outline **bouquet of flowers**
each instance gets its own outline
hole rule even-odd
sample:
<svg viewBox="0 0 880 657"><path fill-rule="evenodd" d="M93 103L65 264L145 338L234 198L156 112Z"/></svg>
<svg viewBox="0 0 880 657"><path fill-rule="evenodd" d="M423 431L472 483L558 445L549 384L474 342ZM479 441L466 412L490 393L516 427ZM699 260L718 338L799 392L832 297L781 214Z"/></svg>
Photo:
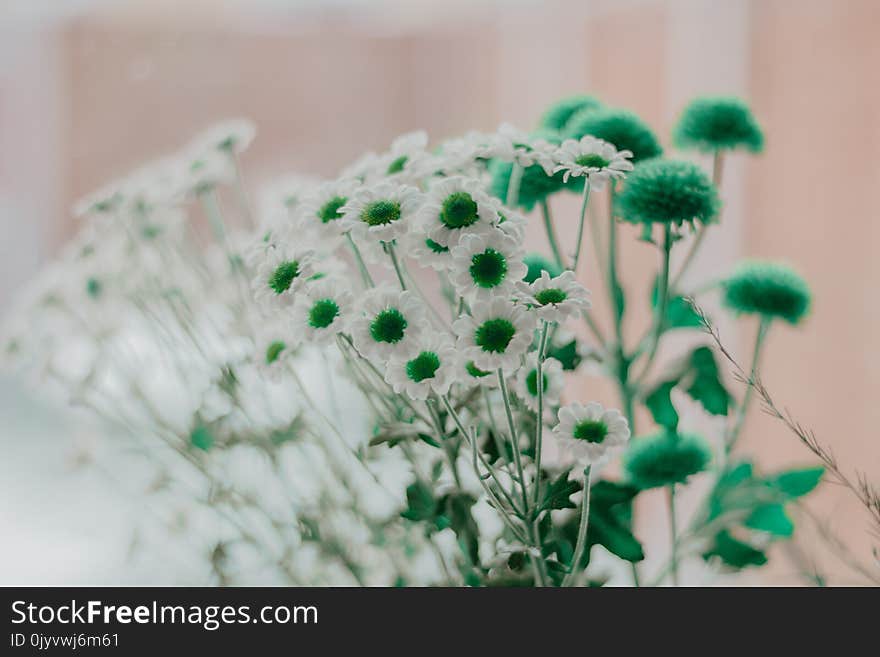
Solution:
<svg viewBox="0 0 880 657"><path fill-rule="evenodd" d="M778 324L798 325L810 309L810 290L795 270L774 262L744 262L720 282L694 285L686 274L705 237L720 219L723 162L736 150L761 151L764 135L747 107L735 98L700 98L686 107L674 132L675 145L711 155L711 174L689 160L667 158L653 131L634 114L581 95L554 103L532 133L504 124L494 132L473 132L432 145L422 131L401 136L383 154L368 153L330 180L291 176L266 189L255 209L243 183L239 155L256 135L252 123L239 120L217 124L177 152L103 188L76 205L84 227L26 292L5 335L4 355L80 408L109 422L153 467L148 503L181 511L176 528L191 537L204 568L193 573L198 582L386 585L573 586L601 584L615 568L634 585L676 583L684 561L704 563L704 574L762 566L770 543L792 538L792 508L828 474L846 477L813 439L821 465L766 474L734 451L754 392L776 409L757 375L765 337ZM618 248L626 223L658 254L649 323L636 343L626 344L623 328L629 304ZM757 319L751 367L738 369L745 392L738 400L723 381L725 350L698 300L714 291L734 315ZM665 490L671 541L667 546L640 541L639 497L653 489ZM550 203L565 193L579 195L575 243L562 247ZM669 335L687 330L705 338L658 371L660 348ZM700 435L678 426L683 402L716 419L717 435ZM610 378L620 395L615 401L584 398L576 376ZM524 233L535 209L546 232L550 254L526 253ZM686 520L676 508L676 495L695 481L703 502ZM601 272L606 289L594 294L577 279L587 260ZM851 487L877 516L880 509L874 489L861 479ZM651 573L639 566L648 550L662 553L667 564Z"/></svg>

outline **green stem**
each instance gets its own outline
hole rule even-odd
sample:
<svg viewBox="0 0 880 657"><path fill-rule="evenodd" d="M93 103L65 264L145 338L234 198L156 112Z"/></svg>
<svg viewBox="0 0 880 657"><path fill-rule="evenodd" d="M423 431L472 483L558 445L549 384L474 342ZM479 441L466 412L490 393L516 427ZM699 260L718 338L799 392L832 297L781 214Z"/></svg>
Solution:
<svg viewBox="0 0 880 657"><path fill-rule="evenodd" d="M370 288L375 287L375 283L364 261L360 251L350 234L351 233L345 233L346 237L354 256L357 265L365 285Z"/></svg>
<svg viewBox="0 0 880 657"><path fill-rule="evenodd" d="M515 161L512 166L511 174L508 182L508 186L506 196L506 206L514 209L518 202L519 192L524 171L524 167Z"/></svg>
<svg viewBox="0 0 880 657"><path fill-rule="evenodd" d="M518 441L516 428L512 413L508 388L502 369L500 367L497 371L497 375L506 413L510 435L511 446L520 486L524 511L528 516L529 508L529 503L526 489L526 485Z"/></svg>
<svg viewBox="0 0 880 657"><path fill-rule="evenodd" d="M678 567L677 540L677 532L675 508L675 484L671 484L668 488L668 499L667 497L670 524L671 548L671 553L670 560L671 564L670 569L672 580L674 586L679 586Z"/></svg>
<svg viewBox="0 0 880 657"><path fill-rule="evenodd" d="M581 251L585 220L588 203L590 195L590 182L589 177L585 177L584 188L578 226L575 248L571 270L576 273Z"/></svg>
<svg viewBox="0 0 880 657"><path fill-rule="evenodd" d="M572 558L570 570L562 582L562 586L570 586L575 578L586 548L589 519L591 479L591 466L587 466L584 471L584 489L578 533L574 554Z"/></svg>
<svg viewBox="0 0 880 657"><path fill-rule="evenodd" d="M550 212L549 206L545 198L540 201L543 221L549 245L557 265L562 269L566 268L562 257L558 241Z"/></svg>
<svg viewBox="0 0 880 657"><path fill-rule="evenodd" d="M669 283L670 255L672 244L672 235L670 226L667 222L664 226L663 254L660 278L658 284L658 301L651 339L651 345L643 370L637 381L641 383L648 374L657 354L661 337L665 328L665 317L669 294Z"/></svg>
<svg viewBox="0 0 880 657"><path fill-rule="evenodd" d="M547 342L549 325L547 321L542 321L539 345L536 362L537 386L538 397L537 402L537 410L534 463L536 468L533 501L536 517L540 501L542 448L544 399L543 362Z"/></svg>
<svg viewBox="0 0 880 657"><path fill-rule="evenodd" d="M383 242L383 245L392 263L400 285L402 290L406 291L407 288L397 256L394 242Z"/></svg>
<svg viewBox="0 0 880 657"><path fill-rule="evenodd" d="M732 450L742 430L753 393L753 387L751 384L755 379L759 366L762 350L771 320L762 316L756 337L750 369L750 376L749 385L747 385L742 404L738 408L734 424L727 438L725 447L728 453Z"/></svg>

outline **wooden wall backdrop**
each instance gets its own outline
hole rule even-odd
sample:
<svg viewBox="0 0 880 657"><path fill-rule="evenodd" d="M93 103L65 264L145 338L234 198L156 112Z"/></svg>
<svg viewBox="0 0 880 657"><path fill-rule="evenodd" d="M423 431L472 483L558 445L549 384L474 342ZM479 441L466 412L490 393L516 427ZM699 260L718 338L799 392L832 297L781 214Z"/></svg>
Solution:
<svg viewBox="0 0 880 657"><path fill-rule="evenodd" d="M34 156L60 179L45 192L55 207L34 209L36 225L50 226L56 243L72 230L63 208L111 176L178 145L202 126L221 117L244 115L257 121L260 135L244 159L250 180L296 170L331 174L365 149L379 149L401 131L425 127L437 139L470 128L491 129L503 119L529 127L546 104L563 94L586 91L645 116L667 145L669 130L687 99L699 93L733 93L748 98L767 133L767 152L758 159L736 154L725 167L723 225L714 229L692 276L721 276L744 254L789 260L808 278L817 296L813 315L802 328L777 327L771 335L763 376L780 401L832 448L845 468L858 468L880 480L880 424L877 286L880 282L877 260L880 175L880 91L875 70L880 58L880 3L870 0L598 0L573 2L465 3L388 2L370 7L263 13L243 2L132 2L121 8L96 10L43 31L48 47L40 68L54 82L51 111L43 111L56 148ZM813 461L792 436L756 408L749 417L743 447L768 468ZM827 484L809 505L869 559L866 517L846 492ZM657 255L645 245L625 239L624 268L633 292L628 334L647 318L647 288ZM724 340L746 362L754 326L722 320ZM665 513L650 499L644 510L644 535L664 541ZM577 382L577 395L614 403L614 391L587 375ZM564 239L573 236L577 198L554 202ZM764 582L796 582L794 566L781 558ZM6 133L17 124L33 131L21 106L0 117ZM607 303L589 263L584 272L598 306ZM538 223L528 234L534 248L546 248ZM826 554L821 563L833 575L846 571ZM684 419L692 427L704 426L709 421L692 412ZM820 542L806 533L805 547L822 553ZM29 189L40 167L31 166ZM7 165L3 181L15 180ZM676 348L698 338L680 338Z"/></svg>

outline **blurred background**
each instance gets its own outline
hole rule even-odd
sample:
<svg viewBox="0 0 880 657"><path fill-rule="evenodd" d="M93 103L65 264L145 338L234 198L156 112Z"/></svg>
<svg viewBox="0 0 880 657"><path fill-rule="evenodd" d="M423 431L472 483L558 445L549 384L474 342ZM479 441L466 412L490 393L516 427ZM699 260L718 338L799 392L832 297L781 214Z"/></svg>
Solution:
<svg viewBox="0 0 880 657"><path fill-rule="evenodd" d="M146 160L177 148L199 129L219 119L244 115L257 123L259 136L244 157L245 177L253 184L293 171L330 176L365 150L381 150L400 132L425 128L434 141L472 129L492 130L504 120L528 129L548 104L563 95L586 92L642 115L668 147L670 130L685 103L695 95L721 93L746 98L767 133L767 151L757 158L736 154L726 162L722 193L726 205L722 227L712 230L690 279L720 278L743 255L787 260L809 280L815 295L814 314L797 330L779 326L770 336L762 377L776 399L831 447L842 465L879 480L880 372L877 247L880 176L880 88L875 75L880 56L880 4L874 0L312 0L4 0L0 15L0 318L18 290L76 229L69 208L75 199ZM111 480L72 470L71 429L10 380L0 380L0 522L13 540L0 540L0 583L174 582L174 574L162 560L133 574L126 564L129 535L123 528L139 511L136 502L119 498ZM740 446L767 469L814 462L806 449L755 405ZM863 557L868 551L867 517L846 492L826 484L809 503ZM656 255L632 239L623 252L625 280L646 295ZM730 322L721 325L722 338L747 363L754 326ZM768 583L790 583L792 566L784 561L762 573ZM546 248L539 228L528 238L535 251Z"/></svg>

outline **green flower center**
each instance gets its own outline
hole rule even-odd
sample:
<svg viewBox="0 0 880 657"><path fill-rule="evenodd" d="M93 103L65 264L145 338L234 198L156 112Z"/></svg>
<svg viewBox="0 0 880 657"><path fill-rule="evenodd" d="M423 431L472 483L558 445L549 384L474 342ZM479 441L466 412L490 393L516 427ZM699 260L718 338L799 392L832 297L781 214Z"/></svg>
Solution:
<svg viewBox="0 0 880 657"><path fill-rule="evenodd" d="M538 396L538 386L537 369L532 369L525 378L525 384L527 391L531 396L536 397ZM543 389L546 393L549 383L547 375L542 373Z"/></svg>
<svg viewBox="0 0 880 657"><path fill-rule="evenodd" d="M469 271L475 284L484 288L490 288L495 287L504 281L508 269L506 257L502 253L490 248L482 253L477 254L472 257L472 263Z"/></svg>
<svg viewBox="0 0 880 657"><path fill-rule="evenodd" d="M280 264L271 275L268 282L268 286L277 294L281 294L289 289L295 278L299 277L300 271L298 261L287 261Z"/></svg>
<svg viewBox="0 0 880 657"><path fill-rule="evenodd" d="M408 155L402 155L389 164L387 171L387 174L390 175L395 174L401 172L404 168L408 160Z"/></svg>
<svg viewBox="0 0 880 657"><path fill-rule="evenodd" d="M317 212L317 216L321 223L325 224L338 219L343 215L339 210L347 202L347 198L340 196L335 196L320 207Z"/></svg>
<svg viewBox="0 0 880 657"><path fill-rule="evenodd" d="M275 362L286 348L286 344L281 341L274 341L268 345L265 355L266 364L271 364Z"/></svg>
<svg viewBox="0 0 880 657"><path fill-rule="evenodd" d="M567 295L563 290L556 288L549 288L535 293L535 300L542 306L550 304L559 304L566 300Z"/></svg>
<svg viewBox="0 0 880 657"><path fill-rule="evenodd" d="M308 316L308 325L313 328L318 329L329 327L340 313L339 305L333 299L327 298L315 302L309 311Z"/></svg>
<svg viewBox="0 0 880 657"><path fill-rule="evenodd" d="M604 422L597 420L585 420L580 422L574 427L573 434L574 438L592 443L602 443L607 435L608 429Z"/></svg>
<svg viewBox="0 0 880 657"><path fill-rule="evenodd" d="M583 167L606 168L610 163L610 162L598 154L593 153L589 153L584 155L578 156L575 160L576 164Z"/></svg>
<svg viewBox="0 0 880 657"><path fill-rule="evenodd" d="M377 226L386 225L398 220L401 218L401 207L398 202L390 200L380 200L369 203L362 211L361 216L362 221L370 226Z"/></svg>
<svg viewBox="0 0 880 657"><path fill-rule="evenodd" d="M86 283L86 289L88 296L94 299L100 296L103 286L99 280L95 278L89 278Z"/></svg>
<svg viewBox="0 0 880 657"><path fill-rule="evenodd" d="M425 245L434 253L440 254L449 252L449 248L444 246L429 238L425 239Z"/></svg>
<svg viewBox="0 0 880 657"><path fill-rule="evenodd" d="M516 332L516 328L512 322L506 319L500 318L488 320L479 326L475 332L475 343L485 351L495 353L504 353Z"/></svg>
<svg viewBox="0 0 880 657"><path fill-rule="evenodd" d="M434 377L441 364L438 355L433 352L426 351L421 353L415 358L407 362L406 367L406 373L409 379L417 383Z"/></svg>
<svg viewBox="0 0 880 657"><path fill-rule="evenodd" d="M447 227L453 229L458 229L470 226L477 222L479 218L477 204L469 194L465 192L456 192L448 196L443 201L439 217L441 222Z"/></svg>
<svg viewBox="0 0 880 657"><path fill-rule="evenodd" d="M379 313L373 320L370 325L370 333L373 339L378 342L392 343L396 343L403 339L405 330L408 326L408 322L402 313L397 308L389 308Z"/></svg>
<svg viewBox="0 0 880 657"><path fill-rule="evenodd" d="M476 366L473 361L468 361L465 365L466 371L472 376L476 378L481 378L492 374L477 367Z"/></svg>

